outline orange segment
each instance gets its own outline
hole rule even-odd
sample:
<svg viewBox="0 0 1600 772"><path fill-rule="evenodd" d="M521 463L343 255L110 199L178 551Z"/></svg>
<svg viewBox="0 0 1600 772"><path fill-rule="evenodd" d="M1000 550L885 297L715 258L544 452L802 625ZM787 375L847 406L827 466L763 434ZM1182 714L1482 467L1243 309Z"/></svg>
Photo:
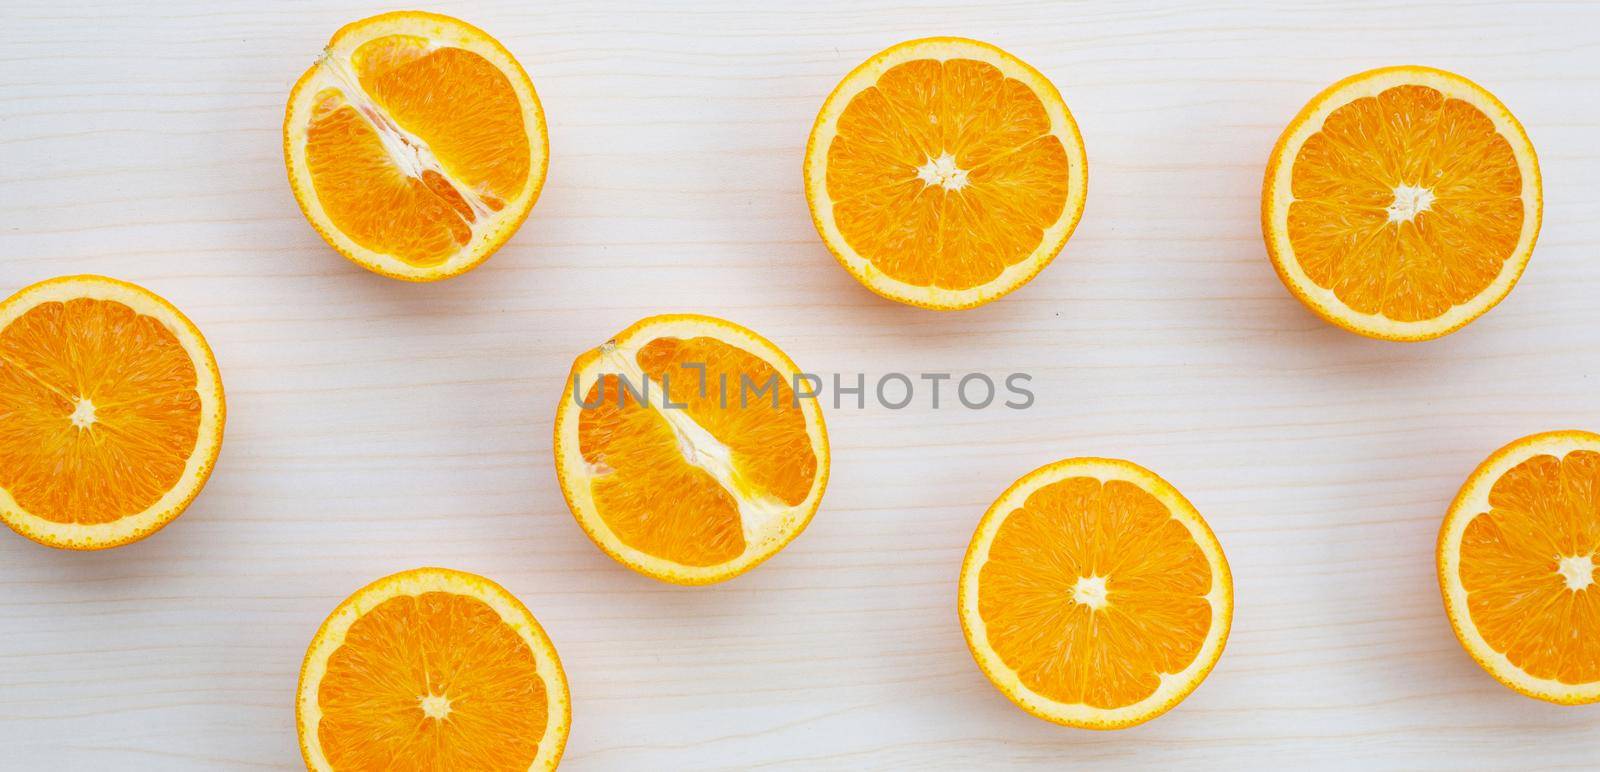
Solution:
<svg viewBox="0 0 1600 772"><path fill-rule="evenodd" d="M1219 545L1196 511L1178 493L1152 473L1128 462L1100 459L1068 459L1035 471L1013 485L984 516L963 563L959 608L970 648L987 676L1019 706L1049 721L1087 728L1119 728L1147 721L1177 704L1205 677L1220 655L1231 619L1231 578Z"/></svg>
<svg viewBox="0 0 1600 772"><path fill-rule="evenodd" d="M821 413L813 398L797 399L792 385L799 370L781 351L749 330L715 318L683 315L644 319L606 344L578 358L557 415L556 433L557 465L563 490L578 522L604 551L637 571L662 580L692 585L734 577L774 554L802 531L815 511L826 481L828 454Z"/></svg>
<svg viewBox="0 0 1600 772"><path fill-rule="evenodd" d="M308 767L320 770L508 770L554 769L561 755L570 722L566 681L552 644L527 609L504 589L479 576L442 569L418 569L382 579L351 596L324 623L310 645L302 672L297 716L302 748Z"/></svg>
<svg viewBox="0 0 1600 772"><path fill-rule="evenodd" d="M467 271L496 251L524 220L542 185L548 154L543 112L525 72L500 44L477 28L449 17L415 11L380 15L345 26L334 37L322 58L302 77L290 97L285 124L286 161L295 195L314 227L342 254L369 269L405 280L434 280Z"/></svg>
<svg viewBox="0 0 1600 772"><path fill-rule="evenodd" d="M806 193L820 234L841 263L872 290L901 302L935 308L964 308L988 302L1024 284L1058 253L1080 216L1087 174L1082 142L1059 94L1037 71L999 49L977 41L939 38L905 42L879 54L848 75L825 103L813 129L806 159Z"/></svg>
<svg viewBox="0 0 1600 772"><path fill-rule="evenodd" d="M1044 237L1046 230L1062 216L1062 207L1068 196L1067 155L1058 138L1044 135L972 166L967 178L969 192L947 196L941 215L940 241L942 253L935 278L936 285L966 290L995 280L1008 268L1028 258Z"/></svg>
<svg viewBox="0 0 1600 772"><path fill-rule="evenodd" d="M1465 648L1496 678L1524 694L1559 703L1574 704L1600 701L1600 574L1595 573L1600 560L1600 436L1584 432L1553 432L1526 437L1496 452L1473 473L1452 506L1441 531L1439 554L1440 580L1451 621Z"/></svg>
<svg viewBox="0 0 1600 772"><path fill-rule="evenodd" d="M678 338L661 336L643 345L635 358L642 371L657 385L674 386L668 396L686 406L681 411L729 450L740 491L772 498L791 506L802 504L810 493L817 476L817 456L811 444L805 416L791 386L791 373L782 372L757 355L713 337Z"/></svg>
<svg viewBox="0 0 1600 772"><path fill-rule="evenodd" d="M0 512L7 524L30 538L52 546L83 548L112 547L150 534L181 513L203 485L220 445L223 409L221 387L213 359L198 331L171 306L142 288L101 277L65 277L29 287L0 305Z"/></svg>
<svg viewBox="0 0 1600 772"><path fill-rule="evenodd" d="M424 141L443 166L450 180L458 182L491 209L499 209L525 186L530 172L531 151L521 105L507 75L482 56L464 49L445 47L415 57L394 55L395 49L415 55L419 40L413 36L388 36L364 43L354 54L360 84L381 110L404 130Z"/></svg>
<svg viewBox="0 0 1600 772"><path fill-rule="evenodd" d="M1289 126L1271 157L1263 197L1263 222L1271 257L1288 287L1314 310L1336 324L1373 337L1420 339L1442 336L1476 318L1508 293L1531 253L1542 206L1536 158L1519 124L1492 95L1461 77L1424 67L1379 69L1348 78L1320 94Z"/></svg>
<svg viewBox="0 0 1600 772"><path fill-rule="evenodd" d="M600 473L591 485L596 513L627 547L677 563L694 566L713 566L732 560L744 552L746 546L736 499L708 472L690 463L681 453L674 431L658 411L624 395L617 375L603 375L590 391L585 402L599 406L582 411L579 420L579 444L585 461Z"/></svg>
<svg viewBox="0 0 1600 772"><path fill-rule="evenodd" d="M306 158L318 199L331 221L347 236L365 248L389 254L417 266L436 264L448 259L472 240L471 214L458 193L446 185L432 187L424 177L410 175L396 165L377 130L335 90L328 89L317 110L325 115L313 120L307 131ZM424 172L435 178L438 172Z"/></svg>

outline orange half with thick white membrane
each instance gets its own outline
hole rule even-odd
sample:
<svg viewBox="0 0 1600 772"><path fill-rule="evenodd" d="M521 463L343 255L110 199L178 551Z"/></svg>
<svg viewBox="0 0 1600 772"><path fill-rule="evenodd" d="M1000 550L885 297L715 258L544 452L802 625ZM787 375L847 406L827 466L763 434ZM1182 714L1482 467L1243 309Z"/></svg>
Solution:
<svg viewBox="0 0 1600 772"><path fill-rule="evenodd" d="M285 159L294 196L311 224L335 250L360 265L381 274L410 281L430 281L458 275L480 264L505 243L525 220L543 185L549 157L545 117L530 79L508 50L482 30L449 16L409 11L383 14L346 25L336 33L317 62L297 82L289 98L284 128Z"/></svg>
<svg viewBox="0 0 1600 772"><path fill-rule="evenodd" d="M827 482L830 460L826 431L813 386L789 357L765 338L732 322L699 315L666 315L643 319L575 361L558 409L554 437L555 461L562 490L579 525L604 552L642 574L676 584L705 584L733 578L775 554L802 532L816 511Z"/></svg>
<svg viewBox="0 0 1600 772"><path fill-rule="evenodd" d="M23 289L0 304L0 519L20 534L47 546L84 550L114 547L144 538L170 523L188 507L208 480L221 447L225 417L223 386L213 354L199 330L172 304L136 285L100 276L70 276L45 281Z"/></svg>
<svg viewBox="0 0 1600 772"><path fill-rule="evenodd" d="M1435 338L1453 332L1487 312L1510 292L1529 261L1542 219L1542 187L1536 152L1519 122L1500 101L1480 86L1454 73L1416 65L1366 71L1335 83L1312 100L1286 128L1270 157L1263 188L1262 223L1269 256L1282 281L1307 307L1331 323L1369 337L1411 341Z"/></svg>
<svg viewBox="0 0 1600 772"><path fill-rule="evenodd" d="M1441 529L1437 551L1438 573L1446 610L1457 637L1474 660L1499 681L1524 695L1560 704L1600 703L1600 506L1600 435L1583 431L1557 431L1526 436L1495 452L1472 473L1450 508Z"/></svg>
<svg viewBox="0 0 1600 772"><path fill-rule="evenodd" d="M907 41L881 52L850 72L826 100L810 133L804 164L805 191L813 220L826 246L847 270L874 293L908 304L942 310L967 308L993 301L1030 281L1060 252L1082 215L1087 185L1087 163L1082 137L1058 90L1042 74L1015 56L981 41L943 37Z"/></svg>
<svg viewBox="0 0 1600 772"><path fill-rule="evenodd" d="M1233 609L1233 581L1220 544L1202 517L1176 489L1150 471L1124 460L1076 458L1051 463L1019 479L995 502L981 520L963 561L958 596L959 614L968 645L983 673L1012 701L1031 714L1056 723L1088 729L1116 729L1142 723L1166 712L1188 696L1213 669L1227 640Z"/></svg>
<svg viewBox="0 0 1600 772"><path fill-rule="evenodd" d="M318 629L303 661L296 704L297 731L306 768L320 772L436 772L442 770L517 772L555 769L563 752L572 721L568 685L554 645L529 610L504 588L478 575L441 568L420 568L385 577L363 588L341 603Z"/></svg>

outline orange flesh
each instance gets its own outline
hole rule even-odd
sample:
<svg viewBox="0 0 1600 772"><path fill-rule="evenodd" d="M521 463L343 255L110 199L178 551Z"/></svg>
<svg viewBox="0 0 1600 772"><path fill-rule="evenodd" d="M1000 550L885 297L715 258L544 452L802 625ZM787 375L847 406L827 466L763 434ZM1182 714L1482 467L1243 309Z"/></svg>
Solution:
<svg viewBox="0 0 1600 772"><path fill-rule="evenodd" d="M889 276L910 284L964 290L994 280L1003 270L1029 257L1041 242L1044 231L1060 219L1068 197L1068 160L1062 143L1050 133L1050 120L1040 100L1023 82L1007 77L995 66L966 58L945 61L917 60L892 67L875 84L853 97L838 119L838 133L828 148L826 182L836 224L850 247ZM950 157L943 168L928 169L943 157ZM930 182L928 173L941 173Z"/></svg>
<svg viewBox="0 0 1600 772"><path fill-rule="evenodd" d="M1210 629L1212 610L1206 596L1213 584L1210 566L1188 529L1173 517L1158 499L1132 483L1079 477L1059 481L1036 490L999 527L979 577L978 607L990 646L1030 690L1059 702L1108 709L1134 704L1157 691L1160 673L1179 673L1196 659ZM1107 604L1099 610L1076 596L1082 578L1104 578Z"/></svg>
<svg viewBox="0 0 1600 772"><path fill-rule="evenodd" d="M1296 260L1314 284L1329 289L1351 309L1400 321L1430 320L1478 295L1491 284L1515 250L1523 225L1522 178L1511 146L1482 112L1465 101L1446 98L1434 88L1407 85L1355 100L1331 112L1321 130L1307 139L1294 160L1288 234ZM1409 201L1414 187L1433 197L1409 218L1390 220L1399 188Z"/></svg>
<svg viewBox="0 0 1600 772"><path fill-rule="evenodd" d="M596 511L623 543L646 553L687 565L707 566L726 562L743 553L745 544L736 500L707 472L687 462L679 450L674 431L661 416L622 391L618 376L606 374L590 391L584 404L592 404L603 395L602 405L582 410L579 426L580 444L585 460L601 473L591 482Z"/></svg>
<svg viewBox="0 0 1600 772"><path fill-rule="evenodd" d="M1559 460L1549 455L1535 456L1510 469L1492 485L1489 498L1490 511L1476 516L1464 529L1460 550L1460 573L1472 622L1489 646L1508 657L1512 664L1534 677L1574 684L1600 682L1600 587L1592 566L1600 561L1600 452L1574 451ZM1563 558L1578 558L1567 563L1569 572L1589 558L1587 574L1562 574ZM1584 586L1574 590L1568 582Z"/></svg>
<svg viewBox="0 0 1600 772"><path fill-rule="evenodd" d="M76 299L39 304L0 331L0 484L24 511L53 522L91 524L110 522L146 511L178 483L198 441L201 407L195 365L174 334L159 321L114 301ZM83 399L93 406L92 423L82 405Z"/></svg>
<svg viewBox="0 0 1600 772"><path fill-rule="evenodd" d="M597 512L626 545L684 565L710 566L736 559L747 548L736 496L751 499L770 498L791 506L805 502L817 474L817 459L787 378L757 356L713 338L658 338L643 346L635 359L652 388L651 401L659 405L664 381L671 401L686 405L680 412L727 447L732 458L736 491L727 491L715 477L686 458L677 432L657 408L643 406L615 375L605 375L587 390L584 405L579 421L579 447L586 461L601 472L591 483ZM777 377L777 408L771 392L756 396L754 389ZM753 386L740 406L741 376L747 376ZM705 390L702 395L699 365L704 365Z"/></svg>
<svg viewBox="0 0 1600 772"><path fill-rule="evenodd" d="M414 596L397 596L381 603L352 624L343 643L330 657L316 697L323 713L316 730L320 747L334 770L515 770L525 772L535 760L547 721L547 693L530 646L490 607L476 598L441 591ZM424 698L442 697L449 702L443 718L424 713Z"/></svg>
<svg viewBox="0 0 1600 772"><path fill-rule="evenodd" d="M419 265L439 263L455 254L472 239L472 224L478 219L468 198L495 212L521 193L530 176L531 154L519 98L503 72L478 54L454 47L432 48L429 40L393 34L362 44L350 61L364 95L348 95L333 87L319 92L307 133L306 157L317 196L333 224L361 246ZM429 169L417 176L400 165L384 145L383 134L398 146L415 146L406 135L421 140L443 168L443 173Z"/></svg>

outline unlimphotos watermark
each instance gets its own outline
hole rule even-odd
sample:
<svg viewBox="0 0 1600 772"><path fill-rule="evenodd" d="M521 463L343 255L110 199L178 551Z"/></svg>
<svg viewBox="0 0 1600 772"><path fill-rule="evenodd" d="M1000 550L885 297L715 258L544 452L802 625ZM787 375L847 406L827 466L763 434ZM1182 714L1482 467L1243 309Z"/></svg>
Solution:
<svg viewBox="0 0 1600 772"><path fill-rule="evenodd" d="M669 372L635 378L625 374L607 373L600 378L617 380L614 390L593 383L587 390L576 372L573 376L573 399L584 409L599 408L611 399L620 407L630 398L637 403L668 409L685 409L690 405L680 399L692 392L673 390L676 382L683 389L692 389L701 401L716 396L718 407L798 407L801 400L830 396L833 410L851 406L863 410L870 404L896 411L920 403L931 409L961 408L975 411L997 407L1023 411L1035 405L1035 395L1028 386L1033 377L1025 372L1012 372L997 378L981 371L958 374L951 372L889 372L870 379L867 373L833 374L829 380L815 373L797 373L787 380L773 372L763 379L747 373L710 372L704 362L681 362L682 381Z"/></svg>

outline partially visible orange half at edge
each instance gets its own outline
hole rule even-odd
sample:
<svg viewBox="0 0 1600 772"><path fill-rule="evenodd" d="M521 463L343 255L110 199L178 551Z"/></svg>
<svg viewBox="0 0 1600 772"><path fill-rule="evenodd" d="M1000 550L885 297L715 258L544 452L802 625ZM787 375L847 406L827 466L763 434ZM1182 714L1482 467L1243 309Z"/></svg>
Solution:
<svg viewBox="0 0 1600 772"><path fill-rule="evenodd" d="M552 642L532 613L505 588L481 576L444 568L418 568L379 579L351 595L328 616L314 636L303 661L296 704L297 730L306 767L317 772L479 770L486 772L526 772L555 769L563 753L571 724L571 706L566 677Z"/></svg>
<svg viewBox="0 0 1600 772"><path fill-rule="evenodd" d="M1570 430L1533 434L1506 445L1483 461L1462 486L1441 527L1437 550L1437 570L1446 610L1458 639L1473 659L1498 681L1524 695L1559 704L1600 703L1600 500L1600 434Z"/></svg>

